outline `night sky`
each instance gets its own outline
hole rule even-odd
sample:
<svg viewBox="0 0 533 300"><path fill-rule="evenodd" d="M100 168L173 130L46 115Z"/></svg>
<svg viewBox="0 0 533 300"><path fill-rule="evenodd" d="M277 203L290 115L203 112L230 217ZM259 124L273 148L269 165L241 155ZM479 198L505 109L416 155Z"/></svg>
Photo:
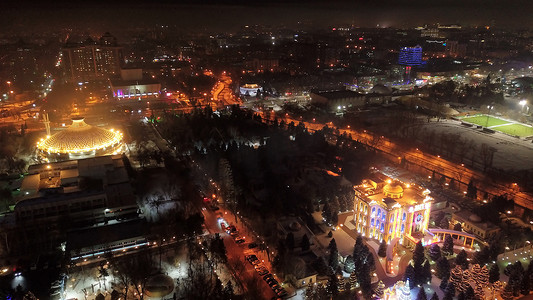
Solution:
<svg viewBox="0 0 533 300"><path fill-rule="evenodd" d="M69 26L100 30L98 27L131 26L142 26L152 24L171 24L178 25L185 30L233 30L245 24L266 24L294 26L301 22L316 28L343 23L364 27L373 27L379 25L383 27L409 27L422 25L426 23L458 23L468 26L485 26L533 28L533 19L530 13L533 7L533 1L523 0L425 0L358 0L346 1L342 0L300 1L263 0L175 1L167 0L145 1L83 1L79 0L67 1L17 1L7 0L0 3L0 26L12 30L35 30Z"/></svg>

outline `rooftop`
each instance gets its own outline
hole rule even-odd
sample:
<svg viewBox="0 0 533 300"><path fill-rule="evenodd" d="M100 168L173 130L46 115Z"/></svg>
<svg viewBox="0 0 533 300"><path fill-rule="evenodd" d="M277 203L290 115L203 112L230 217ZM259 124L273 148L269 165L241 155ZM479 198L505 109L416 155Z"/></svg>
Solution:
<svg viewBox="0 0 533 300"><path fill-rule="evenodd" d="M337 91L316 92L315 94L328 99L329 100L339 99L350 98L359 97L363 95L361 94L353 91L347 90L339 90Z"/></svg>

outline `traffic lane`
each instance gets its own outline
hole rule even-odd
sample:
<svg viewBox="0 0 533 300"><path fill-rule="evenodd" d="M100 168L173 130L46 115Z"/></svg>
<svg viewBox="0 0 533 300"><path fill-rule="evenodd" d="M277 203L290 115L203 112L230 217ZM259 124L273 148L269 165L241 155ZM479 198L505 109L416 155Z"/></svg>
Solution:
<svg viewBox="0 0 533 300"><path fill-rule="evenodd" d="M262 299L270 299L275 296L274 292L256 271L252 265L245 260L245 245L241 246L235 243L234 239L230 235L223 231L218 220L218 213L208 209L201 209L204 216L204 221L207 230L211 233L220 233L226 247L228 260L229 264L233 263L232 269L237 269L233 275L237 277L238 281L242 283L246 292L248 288L246 284L254 281L259 282L259 286L262 292ZM249 239L251 237L245 237L245 239Z"/></svg>
<svg viewBox="0 0 533 300"><path fill-rule="evenodd" d="M259 274L255 270L252 264L251 264L245 260L244 246L237 245L231 236L224 234L224 240L226 247L228 255L228 262L233 262L234 263L233 267L235 271L235 275L238 276L240 281L244 284L247 291L249 287L245 284L250 283L259 282L258 287L261 289L262 293L261 295L263 299L270 299L275 296L274 292L272 290Z"/></svg>

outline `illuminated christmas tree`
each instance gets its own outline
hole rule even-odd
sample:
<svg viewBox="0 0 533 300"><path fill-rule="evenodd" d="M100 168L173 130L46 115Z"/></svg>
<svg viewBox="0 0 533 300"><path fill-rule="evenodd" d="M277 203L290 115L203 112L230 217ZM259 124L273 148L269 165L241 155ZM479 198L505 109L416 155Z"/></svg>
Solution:
<svg viewBox="0 0 533 300"><path fill-rule="evenodd" d="M359 285L357 281L357 277L355 271L351 273L349 278L350 286L351 289L355 289L355 288L359 287Z"/></svg>
<svg viewBox="0 0 533 300"><path fill-rule="evenodd" d="M480 300L484 300L485 298L485 293L482 285L477 285L474 291L476 299Z"/></svg>
<svg viewBox="0 0 533 300"><path fill-rule="evenodd" d="M478 276L477 275L478 279L477 283L478 285L487 286L489 283L489 271L486 265L484 265L481 269Z"/></svg>
<svg viewBox="0 0 533 300"><path fill-rule="evenodd" d="M379 299L383 298L385 288L385 284L381 281L380 280L375 291L376 297L381 298Z"/></svg>
<svg viewBox="0 0 533 300"><path fill-rule="evenodd" d="M463 272L461 267L460 266L456 266L453 270L452 268L451 275L449 280L449 284L453 284L454 287L456 292L458 293L462 291L463 281Z"/></svg>
<svg viewBox="0 0 533 300"><path fill-rule="evenodd" d="M461 291L465 292L471 284L471 282L475 284L475 275L473 274L468 270L464 270L462 276L461 286L460 291Z"/></svg>
<svg viewBox="0 0 533 300"><path fill-rule="evenodd" d="M472 276L471 278L473 283L476 285L478 284L481 278L480 277L481 268L479 264L473 264L470 273Z"/></svg>
<svg viewBox="0 0 533 300"><path fill-rule="evenodd" d="M508 284L507 284L504 289L500 292L501 297L505 300L509 300L513 299L513 290L512 285Z"/></svg>

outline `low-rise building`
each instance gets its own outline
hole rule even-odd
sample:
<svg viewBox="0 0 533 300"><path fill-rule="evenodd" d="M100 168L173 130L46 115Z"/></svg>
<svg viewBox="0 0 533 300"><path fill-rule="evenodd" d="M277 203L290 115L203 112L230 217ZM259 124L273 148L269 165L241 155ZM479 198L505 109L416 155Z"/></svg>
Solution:
<svg viewBox="0 0 533 300"><path fill-rule="evenodd" d="M486 240L496 235L500 231L499 227L489 222L483 222L479 216L475 214L468 210L462 210L453 213L450 224L451 228L453 228L455 224L460 223L463 231L470 233L478 237L483 240Z"/></svg>
<svg viewBox="0 0 533 300"><path fill-rule="evenodd" d="M312 104L324 105L329 112L334 113L342 113L349 109L364 107L366 98L365 99L365 95L353 91L347 90L336 90L338 91L315 92L310 94Z"/></svg>

